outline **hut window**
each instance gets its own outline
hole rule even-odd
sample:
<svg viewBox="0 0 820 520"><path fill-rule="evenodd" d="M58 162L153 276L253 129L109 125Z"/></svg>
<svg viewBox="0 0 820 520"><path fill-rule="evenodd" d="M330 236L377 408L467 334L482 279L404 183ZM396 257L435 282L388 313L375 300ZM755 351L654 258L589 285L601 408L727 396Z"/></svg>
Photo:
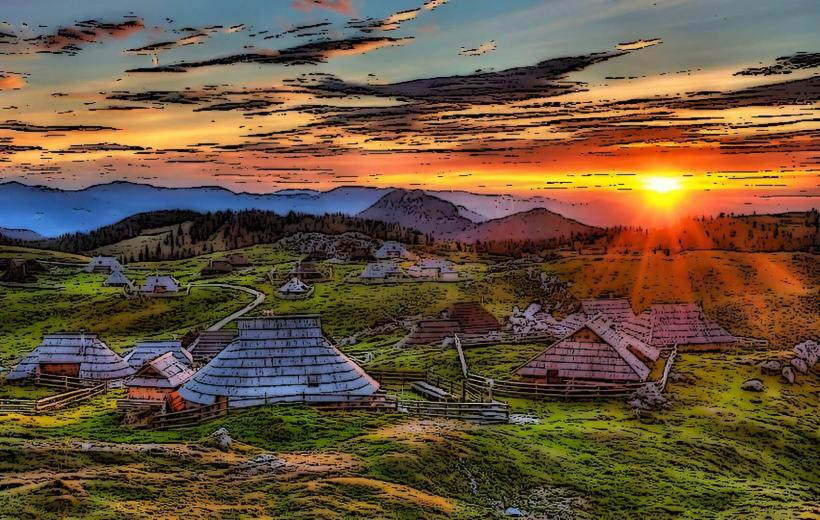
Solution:
<svg viewBox="0 0 820 520"><path fill-rule="evenodd" d="M318 374L317 375L312 374L307 376L307 383L309 387L318 387L320 383Z"/></svg>

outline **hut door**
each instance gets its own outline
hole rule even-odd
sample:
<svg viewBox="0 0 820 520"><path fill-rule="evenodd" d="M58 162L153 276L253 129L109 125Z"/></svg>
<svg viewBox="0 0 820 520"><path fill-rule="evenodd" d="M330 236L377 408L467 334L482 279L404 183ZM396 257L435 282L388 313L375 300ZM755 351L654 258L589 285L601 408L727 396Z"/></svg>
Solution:
<svg viewBox="0 0 820 520"><path fill-rule="evenodd" d="M557 369L547 369L546 372L546 381L549 383L555 383L559 382L559 370Z"/></svg>
<svg viewBox="0 0 820 520"><path fill-rule="evenodd" d="M73 377L79 378L80 364L76 363L41 363L39 366L40 373L45 374Z"/></svg>

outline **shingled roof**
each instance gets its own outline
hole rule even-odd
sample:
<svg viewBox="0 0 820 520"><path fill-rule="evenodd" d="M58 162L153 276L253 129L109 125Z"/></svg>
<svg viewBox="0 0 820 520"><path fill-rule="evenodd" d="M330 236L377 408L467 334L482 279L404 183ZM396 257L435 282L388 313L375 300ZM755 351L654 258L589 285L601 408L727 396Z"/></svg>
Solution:
<svg viewBox="0 0 820 520"><path fill-rule="evenodd" d="M175 389L179 387L191 378L195 372L188 364L182 362L175 356L173 352L167 352L147 362L130 378L126 382L126 386L133 387Z"/></svg>
<svg viewBox="0 0 820 520"><path fill-rule="evenodd" d="M171 353L177 360L186 365L191 366L193 363L191 353L181 346L181 341L175 340L147 340L137 342L134 348L124 356L124 360L135 369L142 367L145 363L166 353Z"/></svg>
<svg viewBox="0 0 820 520"><path fill-rule="evenodd" d="M725 343L734 343L736 339L716 322L706 317L701 307L693 303L677 303L675 304L655 304L647 311L624 323L624 332L649 344L656 347L670 347L676 345L703 345Z"/></svg>
<svg viewBox="0 0 820 520"><path fill-rule="evenodd" d="M447 317L458 322L461 332L468 334L484 334L489 332L501 330L501 325L495 317L485 309L480 303L471 301L453 303L446 311Z"/></svg>
<svg viewBox="0 0 820 520"><path fill-rule="evenodd" d="M380 386L357 365L333 346L322 334L320 317L312 315L238 319L239 338L216 356L178 391L187 403L210 405L222 398L227 399L229 407L236 408L283 402L326 402L343 401L350 397L366 397L374 394Z"/></svg>
<svg viewBox="0 0 820 520"><path fill-rule="evenodd" d="M628 300L624 298L608 298L606 299L589 299L581 301L581 312L588 317L593 317L600 314L607 318L616 328L628 320L634 319L635 315Z"/></svg>
<svg viewBox="0 0 820 520"><path fill-rule="evenodd" d="M601 314L588 320L574 331L551 345L544 351L534 357L517 370L518 375L546 379L551 371L558 379L567 381L576 380L583 380L607 382L637 382L647 380L651 370L641 358L649 362L657 360L659 356L658 350L636 339L620 333L612 327L612 323Z"/></svg>
<svg viewBox="0 0 820 520"><path fill-rule="evenodd" d="M133 374L135 370L121 357L113 351L94 334L80 333L45 334L41 344L25 357L7 376L7 380L21 380L36 375L39 364L80 364L78 378L89 380L111 380L124 378Z"/></svg>

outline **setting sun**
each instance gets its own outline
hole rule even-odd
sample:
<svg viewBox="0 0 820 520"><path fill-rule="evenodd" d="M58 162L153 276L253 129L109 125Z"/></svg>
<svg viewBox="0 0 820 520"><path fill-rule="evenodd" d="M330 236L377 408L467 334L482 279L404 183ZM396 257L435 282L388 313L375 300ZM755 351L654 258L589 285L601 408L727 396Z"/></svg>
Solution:
<svg viewBox="0 0 820 520"><path fill-rule="evenodd" d="M651 191L656 193L663 194L675 191L679 191L682 187L680 179L673 177L650 176L645 180L644 187L647 191Z"/></svg>

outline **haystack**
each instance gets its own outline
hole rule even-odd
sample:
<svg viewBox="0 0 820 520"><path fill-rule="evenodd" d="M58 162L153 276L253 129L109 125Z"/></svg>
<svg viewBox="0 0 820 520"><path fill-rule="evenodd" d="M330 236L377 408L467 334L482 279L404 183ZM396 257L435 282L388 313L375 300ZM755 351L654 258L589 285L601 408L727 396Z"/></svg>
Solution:
<svg viewBox="0 0 820 520"><path fill-rule="evenodd" d="M178 391L187 404L209 405L226 400L230 408L237 408L284 402L340 402L352 398L366 398L376 393L380 386L357 365L334 347L322 334L320 317L312 315L238 319L239 338L216 356Z"/></svg>

